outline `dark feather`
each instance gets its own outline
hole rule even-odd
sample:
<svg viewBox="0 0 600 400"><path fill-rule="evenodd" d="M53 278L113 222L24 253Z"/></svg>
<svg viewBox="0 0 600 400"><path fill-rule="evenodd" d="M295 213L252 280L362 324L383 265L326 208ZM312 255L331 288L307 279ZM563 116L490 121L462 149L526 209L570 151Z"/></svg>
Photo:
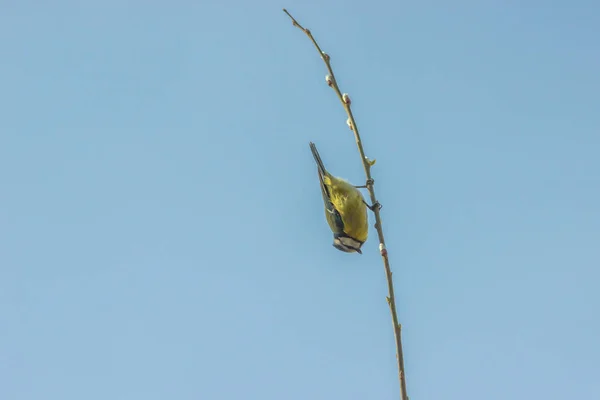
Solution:
<svg viewBox="0 0 600 400"><path fill-rule="evenodd" d="M314 143L310 142L310 147L313 155L318 167L318 174L324 203L327 215L326 216L329 224L334 233L342 233L344 230L344 224L340 214L334 206L330 199L329 189L328 188L324 181L324 176L330 175L326 170Z"/></svg>

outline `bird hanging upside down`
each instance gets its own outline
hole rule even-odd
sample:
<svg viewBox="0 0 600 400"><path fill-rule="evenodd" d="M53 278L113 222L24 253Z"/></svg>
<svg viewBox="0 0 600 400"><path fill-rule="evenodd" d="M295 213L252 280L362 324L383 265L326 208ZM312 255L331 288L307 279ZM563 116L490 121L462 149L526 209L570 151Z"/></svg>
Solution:
<svg viewBox="0 0 600 400"><path fill-rule="evenodd" d="M348 252L355 252L362 254L361 247L367 239L368 235L368 225L367 206L361 193L355 186L343 179L333 176L326 170L314 143L310 142L310 147L313 155L318 167L318 172L322 194L325 206L325 215L328 223L333 233L333 246L341 251Z"/></svg>

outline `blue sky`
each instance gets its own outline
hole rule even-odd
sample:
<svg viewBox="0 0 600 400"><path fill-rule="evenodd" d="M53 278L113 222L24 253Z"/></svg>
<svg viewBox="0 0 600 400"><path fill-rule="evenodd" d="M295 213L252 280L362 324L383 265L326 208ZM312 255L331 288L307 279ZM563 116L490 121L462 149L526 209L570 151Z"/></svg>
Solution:
<svg viewBox="0 0 600 400"><path fill-rule="evenodd" d="M399 315L403 325L407 380L410 399L532 399L599 398L600 276L600 76L600 7L591 1L354 2L331 1L158 3L110 1L89 3L58 1L51 6L30 2L3 2L0 26L0 398L10 400L140 399L392 399L398 396L392 328L385 299L386 285L374 230L361 256L335 251L324 217L315 168L307 143L315 141L329 170L358 184L365 178L343 108L324 82L325 68L308 39L293 27L281 8L286 7L314 33L330 56L343 91L350 93L367 155L378 160L373 170L395 281Z"/></svg>

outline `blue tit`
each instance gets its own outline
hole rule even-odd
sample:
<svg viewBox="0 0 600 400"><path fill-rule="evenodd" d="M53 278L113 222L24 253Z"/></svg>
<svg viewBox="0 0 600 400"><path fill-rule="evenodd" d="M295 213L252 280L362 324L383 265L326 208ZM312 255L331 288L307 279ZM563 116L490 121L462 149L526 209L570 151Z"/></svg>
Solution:
<svg viewBox="0 0 600 400"><path fill-rule="evenodd" d="M310 147L318 168L318 174L323 198L325 206L325 213L326 219L333 233L333 246L339 250L346 252L356 252L362 255L361 247L367 239L368 233L368 225L367 206L361 193L357 188L348 182L340 178L332 176L325 168L314 143L310 142Z"/></svg>

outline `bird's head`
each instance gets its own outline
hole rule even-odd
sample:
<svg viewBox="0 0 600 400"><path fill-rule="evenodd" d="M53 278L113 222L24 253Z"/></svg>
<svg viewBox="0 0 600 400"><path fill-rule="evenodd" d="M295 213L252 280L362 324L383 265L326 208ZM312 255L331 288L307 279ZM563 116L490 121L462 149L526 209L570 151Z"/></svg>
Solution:
<svg viewBox="0 0 600 400"><path fill-rule="evenodd" d="M339 236L334 237L333 246L339 250L345 252L350 253L354 252L362 254L361 247L363 243L357 240L347 236L343 236L339 235Z"/></svg>

